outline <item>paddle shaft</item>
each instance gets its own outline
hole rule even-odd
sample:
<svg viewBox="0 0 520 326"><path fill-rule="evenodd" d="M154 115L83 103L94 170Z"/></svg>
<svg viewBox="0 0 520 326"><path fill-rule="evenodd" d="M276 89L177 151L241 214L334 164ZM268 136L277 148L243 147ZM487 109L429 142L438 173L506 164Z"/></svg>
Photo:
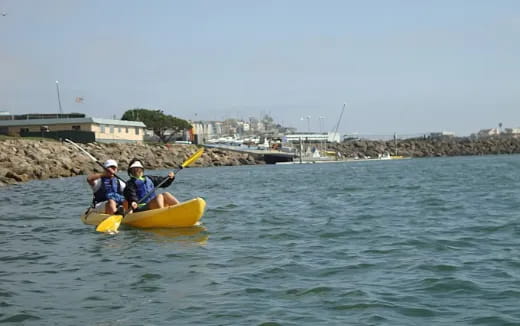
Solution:
<svg viewBox="0 0 520 326"><path fill-rule="evenodd" d="M104 165L100 162L93 156L85 150L80 146L72 141L68 139L65 139L65 140L80 150L84 153L101 167L106 171L108 171L108 169L104 167ZM126 184L125 180L120 177L116 174L114 172L114 176L121 181Z"/></svg>
<svg viewBox="0 0 520 326"><path fill-rule="evenodd" d="M121 222L125 217L128 212L131 208L129 206L129 210L123 213L123 215L113 215L107 218L105 223L102 222L100 225L103 224L98 231L102 231L109 230L116 233ZM182 169L190 165L198 159L203 153L204 149L202 148L184 162L180 167L180 168L175 170L174 173L175 174ZM147 198L154 192L156 187L137 202L139 204ZM169 178L169 176L163 180L159 183L157 187L162 186Z"/></svg>
<svg viewBox="0 0 520 326"><path fill-rule="evenodd" d="M191 156L185 161L183 163L180 167L174 171L174 174L176 174L185 167L190 165L198 159L202 154L204 150L205 149L201 148L196 153ZM160 182L157 186L155 186L153 190L149 192L142 198L136 204L140 204L155 192L155 189L158 188L164 184L169 178L170 177L166 177L165 179Z"/></svg>
<svg viewBox="0 0 520 326"><path fill-rule="evenodd" d="M155 186L153 190L149 192L142 198L137 202L138 205L142 203L144 201L155 192L156 188L157 188L161 187L164 183L170 179L170 177L169 176L164 179L156 186ZM174 174L178 174L176 173L182 169L181 167L180 169L176 169L174 172Z"/></svg>

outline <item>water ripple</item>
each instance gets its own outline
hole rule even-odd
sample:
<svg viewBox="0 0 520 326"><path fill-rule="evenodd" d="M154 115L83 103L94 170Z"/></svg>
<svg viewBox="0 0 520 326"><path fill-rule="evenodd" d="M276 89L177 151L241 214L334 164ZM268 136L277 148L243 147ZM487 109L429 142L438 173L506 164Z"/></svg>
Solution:
<svg viewBox="0 0 520 326"><path fill-rule="evenodd" d="M0 217L0 263L0 323L32 325L144 325L195 324L212 325L520 325L518 306L520 295L520 236L518 189L520 161L518 156L444 158L341 164L230 167L186 169L169 190L182 200L203 195L208 207L201 227L175 230L140 230L123 227L118 235L98 234L92 227L81 224L79 216L89 203L91 195L83 177L32 182L0 189L3 213ZM65 194L70 202L54 203ZM32 206L25 205L27 197L35 199Z"/></svg>

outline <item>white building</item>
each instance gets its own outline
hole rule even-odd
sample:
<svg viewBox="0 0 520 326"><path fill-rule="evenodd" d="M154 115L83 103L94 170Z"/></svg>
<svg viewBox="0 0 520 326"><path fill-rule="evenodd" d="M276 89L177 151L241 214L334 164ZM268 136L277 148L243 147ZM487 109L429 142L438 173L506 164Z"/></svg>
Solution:
<svg viewBox="0 0 520 326"><path fill-rule="evenodd" d="M490 129L483 129L478 132L477 135L480 138L484 138L489 137L496 136L500 134L500 132L498 128L492 128Z"/></svg>
<svg viewBox="0 0 520 326"><path fill-rule="evenodd" d="M143 122L111 119L103 119L87 117L79 117L75 118L66 118L24 119L0 120L0 134L11 135L20 135L26 133L33 133L73 131L85 131L94 133L95 142L142 142L145 132L145 126Z"/></svg>
<svg viewBox="0 0 520 326"><path fill-rule="evenodd" d="M514 137L520 137L520 128L505 128L503 134Z"/></svg>
<svg viewBox="0 0 520 326"><path fill-rule="evenodd" d="M340 142L340 134L333 132L329 132L327 133L304 133L292 134L288 134L284 136L284 141L289 142L296 143L301 141L304 142Z"/></svg>
<svg viewBox="0 0 520 326"><path fill-rule="evenodd" d="M434 132L430 133L430 137L433 138L450 138L455 137L455 133L454 132L446 131L443 131L439 132Z"/></svg>
<svg viewBox="0 0 520 326"><path fill-rule="evenodd" d="M193 128L192 132L194 136L196 135L198 143L203 143L211 139L219 138L222 134L222 122L216 121L198 121L196 122L190 122Z"/></svg>

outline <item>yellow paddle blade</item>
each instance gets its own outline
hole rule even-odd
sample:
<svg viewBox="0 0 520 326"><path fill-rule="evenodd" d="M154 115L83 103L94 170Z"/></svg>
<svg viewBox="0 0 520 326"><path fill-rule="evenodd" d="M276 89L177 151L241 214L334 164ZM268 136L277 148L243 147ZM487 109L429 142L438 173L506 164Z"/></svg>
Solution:
<svg viewBox="0 0 520 326"><path fill-rule="evenodd" d="M201 148L194 154L189 158L181 165L183 169L185 167L186 167L190 165L194 162L203 154L204 150L204 148Z"/></svg>
<svg viewBox="0 0 520 326"><path fill-rule="evenodd" d="M123 217L122 215L112 215L110 216L104 220L97 226L96 231L100 232L117 233Z"/></svg>

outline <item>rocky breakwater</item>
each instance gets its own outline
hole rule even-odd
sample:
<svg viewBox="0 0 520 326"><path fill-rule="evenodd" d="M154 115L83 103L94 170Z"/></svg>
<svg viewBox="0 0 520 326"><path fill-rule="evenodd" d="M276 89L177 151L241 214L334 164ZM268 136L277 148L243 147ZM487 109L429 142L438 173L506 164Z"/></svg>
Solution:
<svg viewBox="0 0 520 326"><path fill-rule="evenodd" d="M520 139L511 137L494 137L478 139L474 139L469 138L423 139L410 139L393 141L350 141L338 144L330 145L329 150L339 151L345 157L351 158L356 157L362 158L366 157L377 158L379 154L384 154L386 151L392 155L399 155L409 157L428 157L451 156L478 155L509 154L520 153Z"/></svg>
<svg viewBox="0 0 520 326"><path fill-rule="evenodd" d="M89 174L95 171L101 171L101 167L79 150L68 143L49 140L36 140L17 138L0 139L0 186L9 185L36 179L44 180L45 179ZM198 149L195 145L183 145L159 144L155 145L145 144L118 144L89 143L91 144L79 144L101 162L109 158L116 159L119 163L123 176L129 161L135 157L141 159L147 169L154 169L177 168ZM264 164L264 162L246 153L240 153L215 149L206 149L201 157L189 167L204 167Z"/></svg>

